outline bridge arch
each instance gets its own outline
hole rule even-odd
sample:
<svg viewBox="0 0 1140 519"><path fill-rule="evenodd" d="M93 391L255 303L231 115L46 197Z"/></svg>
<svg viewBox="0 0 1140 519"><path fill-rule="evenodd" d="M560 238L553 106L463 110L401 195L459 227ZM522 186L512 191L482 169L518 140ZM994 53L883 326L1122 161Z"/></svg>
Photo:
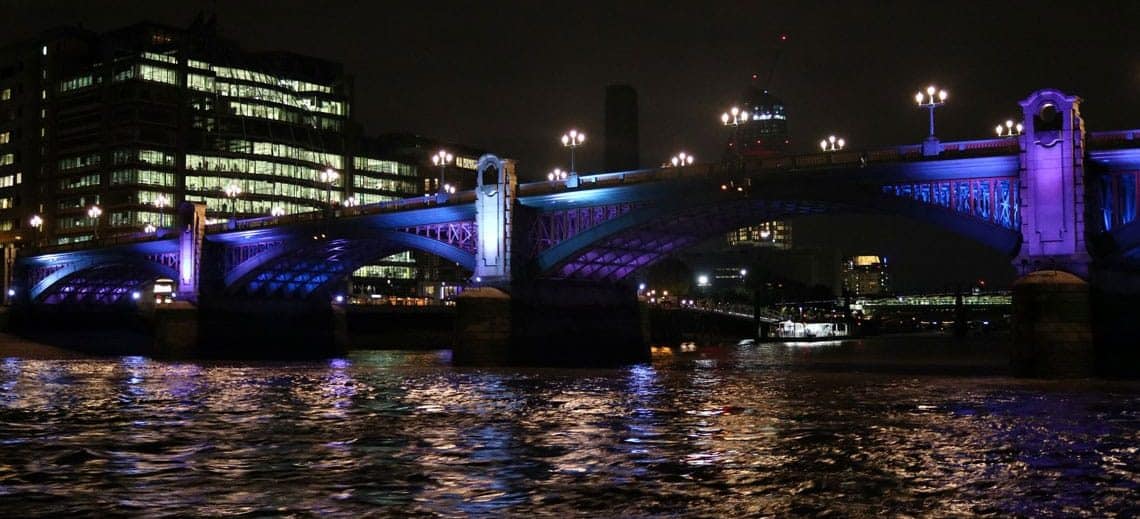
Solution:
<svg viewBox="0 0 1140 519"><path fill-rule="evenodd" d="M457 246L425 236L407 232L388 230L373 230L364 232L291 236L281 239L225 269L222 291L230 295L254 295L301 299L332 294L331 287L362 266L372 263L383 257L406 250L415 250L435 255L473 271L475 264L474 254Z"/></svg>
<svg viewBox="0 0 1140 519"><path fill-rule="evenodd" d="M72 259L34 283L29 289L29 299L37 303L91 303L112 304L126 301L132 293L148 282L162 277L174 279L178 276L174 265L155 262L143 257L124 254L108 255L86 255Z"/></svg>
<svg viewBox="0 0 1140 519"><path fill-rule="evenodd" d="M687 197L635 208L580 232L538 253L531 263L529 272L537 277L580 278L603 281L617 281L668 256L739 227L762 221L805 215L850 213L895 214L921 221L958 234L1012 257L1020 246L1020 234L1006 227L910 199L893 196L872 189L854 188L847 190L837 190L840 194L809 200L794 196L764 195Z"/></svg>

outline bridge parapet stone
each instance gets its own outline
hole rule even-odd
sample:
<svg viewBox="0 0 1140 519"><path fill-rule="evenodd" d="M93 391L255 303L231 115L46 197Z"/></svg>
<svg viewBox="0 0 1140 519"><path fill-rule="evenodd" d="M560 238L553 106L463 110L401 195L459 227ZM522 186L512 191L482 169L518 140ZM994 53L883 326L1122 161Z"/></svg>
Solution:
<svg viewBox="0 0 1140 519"><path fill-rule="evenodd" d="M1087 279L1090 259L1085 240L1084 141L1085 137L1084 126L1079 112L1080 98L1051 89L1036 91L1020 104L1023 110L1025 131L1019 140L1022 148L1019 174L1022 244L1016 263L1022 265L1052 265Z"/></svg>

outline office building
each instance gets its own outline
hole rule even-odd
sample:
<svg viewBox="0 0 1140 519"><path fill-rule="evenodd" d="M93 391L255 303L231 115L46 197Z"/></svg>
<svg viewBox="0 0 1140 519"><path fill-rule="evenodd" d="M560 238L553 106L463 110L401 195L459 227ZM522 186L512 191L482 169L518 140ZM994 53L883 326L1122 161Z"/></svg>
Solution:
<svg viewBox="0 0 1140 519"><path fill-rule="evenodd" d="M854 296L885 296L890 295L890 276L886 257L871 255L859 255L845 258L842 263L842 277L844 293Z"/></svg>
<svg viewBox="0 0 1140 519"><path fill-rule="evenodd" d="M55 29L0 49L0 238L9 264L17 245L55 246L150 232L161 233L173 226L177 207L183 202L205 203L208 222L318 211L342 205L370 204L437 192L437 173L425 154L413 155L390 137L365 137L353 115L353 80L338 63L286 52L252 52L219 35L214 22L199 19L186 29L145 22L101 34L78 28ZM404 251L356 272L367 279L361 286L388 288L391 278L411 287L426 275L416 256ZM449 169L474 170L475 156L459 153Z"/></svg>

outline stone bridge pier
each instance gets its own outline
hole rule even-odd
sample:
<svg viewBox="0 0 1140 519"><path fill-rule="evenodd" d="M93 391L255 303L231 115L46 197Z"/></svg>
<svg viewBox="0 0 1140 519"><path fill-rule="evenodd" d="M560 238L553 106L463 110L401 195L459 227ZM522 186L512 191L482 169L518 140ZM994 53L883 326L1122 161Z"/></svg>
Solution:
<svg viewBox="0 0 1140 519"><path fill-rule="evenodd" d="M457 363L472 365L538 365L583 366L613 365L648 360L648 349L643 322L634 287L620 283L606 283L566 279L548 279L528 270L528 260L517 252L530 250L526 233L512 232L530 225L532 217L516 200L516 178L496 157L486 156L479 161L476 197L476 222L480 236L473 278L477 287L466 291L457 299L456 338L453 358ZM492 182L484 183L486 175L492 176Z"/></svg>

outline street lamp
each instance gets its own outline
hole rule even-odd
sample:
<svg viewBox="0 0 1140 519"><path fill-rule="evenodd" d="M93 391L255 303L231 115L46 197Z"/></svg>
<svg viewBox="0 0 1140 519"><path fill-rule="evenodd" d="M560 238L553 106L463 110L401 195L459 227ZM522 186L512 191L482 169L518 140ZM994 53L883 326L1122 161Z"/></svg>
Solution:
<svg viewBox="0 0 1140 519"><path fill-rule="evenodd" d="M444 184L441 191L444 194L454 194L457 190L456 186L454 186L450 184Z"/></svg>
<svg viewBox="0 0 1140 519"><path fill-rule="evenodd" d="M949 94L944 90L938 89L932 85L927 87L925 94L921 92L916 93L914 98L920 108L927 108L929 111L929 134L928 139L935 139L934 124L934 112L935 108L944 104Z"/></svg>
<svg viewBox="0 0 1140 519"><path fill-rule="evenodd" d="M828 138L820 141L821 150L825 152L832 152L842 150L845 146L845 140L842 138L838 138L831 134Z"/></svg>
<svg viewBox="0 0 1140 519"><path fill-rule="evenodd" d="M93 235L94 239L98 239L98 235L99 217L101 216L102 212L101 208L97 205L93 205L88 209L87 213L89 217L94 220Z"/></svg>
<svg viewBox="0 0 1140 519"><path fill-rule="evenodd" d="M241 188L235 183L230 183L224 187L224 192L227 197L230 198L231 214L231 221L236 221L236 199L242 192Z"/></svg>
<svg viewBox="0 0 1140 519"><path fill-rule="evenodd" d="M567 177L567 173L559 168L556 168L547 174L548 181L565 180Z"/></svg>
<svg viewBox="0 0 1140 519"><path fill-rule="evenodd" d="M694 161L694 157L682 151L670 159L670 162L673 167L681 167L691 165Z"/></svg>
<svg viewBox="0 0 1140 519"><path fill-rule="evenodd" d="M157 228L152 224L148 222L144 228L144 233L149 234L156 232Z"/></svg>
<svg viewBox="0 0 1140 519"><path fill-rule="evenodd" d="M331 192L333 187L340 175L335 170L330 167L328 167L320 173L319 177L321 182L326 184L326 204L331 207L332 200L331 199Z"/></svg>
<svg viewBox="0 0 1140 519"><path fill-rule="evenodd" d="M453 161L454 157L452 154L441 149L436 154L431 157L432 163L440 167L440 175L437 189L440 194L444 193L444 187L445 169L447 165Z"/></svg>
<svg viewBox="0 0 1140 519"><path fill-rule="evenodd" d="M359 200L357 196L350 196L344 200L343 205L346 207L354 207L359 205Z"/></svg>
<svg viewBox="0 0 1140 519"><path fill-rule="evenodd" d="M740 145L740 126L748 121L750 115L747 110L742 110L734 105L729 111L722 113L721 118L723 125L733 127L733 139L732 146L735 150L741 171L743 173L744 163L743 149Z"/></svg>
<svg viewBox="0 0 1140 519"><path fill-rule="evenodd" d="M285 209L279 206L273 206L270 211L271 216L275 217L279 217L285 215Z"/></svg>
<svg viewBox="0 0 1140 519"><path fill-rule="evenodd" d="M33 214L29 220L30 224L33 229L33 244L38 246L39 234L42 228L44 221L42 217L37 214Z"/></svg>
<svg viewBox="0 0 1140 519"><path fill-rule="evenodd" d="M164 194L160 194L153 199L153 204L159 212L159 227L165 227L165 215L163 209L170 204L170 199Z"/></svg>
<svg viewBox="0 0 1140 519"><path fill-rule="evenodd" d="M575 129L571 129L568 133L564 134L561 138L562 146L570 148L570 173L571 175L575 174L575 149L583 144L586 137L584 133L579 132Z"/></svg>
<svg viewBox="0 0 1140 519"><path fill-rule="evenodd" d="M1004 125L999 124L994 128L998 137L1014 137L1022 134L1024 129L1023 125L1020 122L1015 124L1013 120L1006 120Z"/></svg>

